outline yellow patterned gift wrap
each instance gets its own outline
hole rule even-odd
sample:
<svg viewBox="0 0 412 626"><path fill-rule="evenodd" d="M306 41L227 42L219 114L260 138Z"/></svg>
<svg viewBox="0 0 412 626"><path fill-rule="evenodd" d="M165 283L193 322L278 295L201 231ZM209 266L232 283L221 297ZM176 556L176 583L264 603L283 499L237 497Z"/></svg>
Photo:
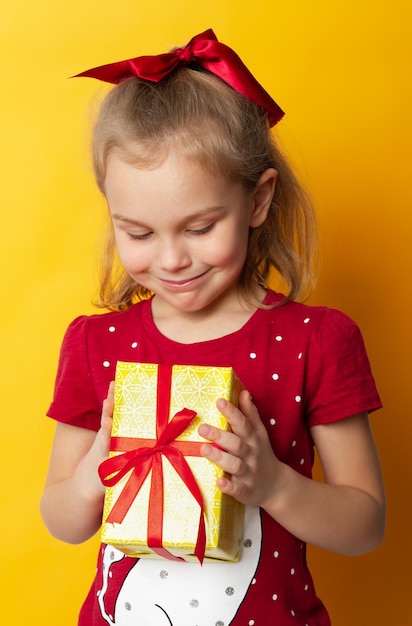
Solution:
<svg viewBox="0 0 412 626"><path fill-rule="evenodd" d="M175 442L205 442L197 432L200 423L208 423L224 430L230 430L227 421L216 407L217 398L225 398L237 406L239 393L243 387L232 368L175 365L171 368L171 377L168 416L169 421L183 408L195 411L196 415L185 430L176 438ZM136 438L150 440L152 447L156 442L156 433L158 381L159 366L155 364L118 362L116 371L115 390L115 406L112 430L112 440ZM203 497L205 515L206 537L205 560L213 559L237 561L243 529L244 506L218 489L215 481L225 473L215 464L200 456L184 455ZM164 485L162 545L168 552L187 561L197 560L194 554L199 525L200 508L197 502L166 456L161 455ZM129 470L114 486L106 487L102 531L102 542L116 547L129 556L160 558L148 545L148 515L151 475L151 471L134 497L121 523L107 521L112 509L126 495L123 491L133 470ZM110 458L123 453L111 450Z"/></svg>

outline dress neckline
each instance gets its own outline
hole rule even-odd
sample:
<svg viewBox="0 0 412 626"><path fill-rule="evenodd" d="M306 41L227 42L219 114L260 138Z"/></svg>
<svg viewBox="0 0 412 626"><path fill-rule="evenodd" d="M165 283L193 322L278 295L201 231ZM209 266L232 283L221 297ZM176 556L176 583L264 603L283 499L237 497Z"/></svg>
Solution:
<svg viewBox="0 0 412 626"><path fill-rule="evenodd" d="M142 315L145 331L156 343L166 349L171 348L176 349L177 345L183 350L187 350L191 348L200 348L228 344L239 341L240 337L245 333L249 334L252 327L259 324L260 317L265 313L266 309L260 308L253 312L247 321L237 330L219 337L213 339L191 343L183 343L172 339L163 334L156 325L153 318L151 305L152 303L152 298L140 303L143 305L142 310ZM270 305L282 300L284 296L274 291L268 290L263 301L263 305Z"/></svg>

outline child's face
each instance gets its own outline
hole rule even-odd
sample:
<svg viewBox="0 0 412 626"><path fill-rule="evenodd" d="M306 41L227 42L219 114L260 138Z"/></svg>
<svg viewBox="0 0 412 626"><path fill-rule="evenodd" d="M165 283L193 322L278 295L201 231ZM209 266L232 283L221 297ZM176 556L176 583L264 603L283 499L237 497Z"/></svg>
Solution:
<svg viewBox="0 0 412 626"><path fill-rule="evenodd" d="M195 163L173 153L156 169L139 169L111 154L108 161L105 182L105 191L112 218L119 255L126 270L135 281L154 293L171 312L193 313L205 310L219 302L229 306L238 295L238 280L246 258L249 228L257 225L254 193L246 191L242 185L213 175Z"/></svg>

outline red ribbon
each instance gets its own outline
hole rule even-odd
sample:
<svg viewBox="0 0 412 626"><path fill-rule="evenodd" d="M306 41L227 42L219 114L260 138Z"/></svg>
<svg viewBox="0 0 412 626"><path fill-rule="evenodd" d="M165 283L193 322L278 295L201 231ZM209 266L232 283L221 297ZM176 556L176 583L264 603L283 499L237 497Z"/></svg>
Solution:
<svg viewBox="0 0 412 626"><path fill-rule="evenodd" d="M162 80L180 66L197 65L217 76L247 98L267 111L268 119L271 126L275 125L285 115L282 110L254 77L236 53L228 46L218 41L212 29L208 30L192 38L190 42L183 48L178 48L170 52L157 55L139 57L105 65L80 73L75 77L91 77L107 82L116 84L131 77L136 77L156 83Z"/></svg>
<svg viewBox="0 0 412 626"><path fill-rule="evenodd" d="M199 504L200 515L197 540L194 553L202 564L206 546L206 536L203 498L193 473L184 456L201 456L200 451L201 442L175 441L177 437L188 427L197 412L185 408L174 415L169 423L169 415L172 366L158 365L156 439L111 437L111 450L124 452L104 461L99 468L99 475L104 485L110 487L114 485L131 470L132 471L122 491L112 509L106 521L121 523L151 470L152 470L148 512L148 528L147 545L156 553L166 558L174 560L184 560L173 555L163 547L163 516L164 494L162 455L167 458Z"/></svg>

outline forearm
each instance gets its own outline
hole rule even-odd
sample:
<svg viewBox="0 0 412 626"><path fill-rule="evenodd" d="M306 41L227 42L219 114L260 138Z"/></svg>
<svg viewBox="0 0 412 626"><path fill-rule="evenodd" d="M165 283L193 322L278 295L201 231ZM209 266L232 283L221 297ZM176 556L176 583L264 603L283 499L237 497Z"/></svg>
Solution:
<svg viewBox="0 0 412 626"><path fill-rule="evenodd" d="M383 537L385 521L385 505L372 497L369 493L351 486L327 484L308 479L286 465L280 464L275 488L272 494L262 505L269 515L290 532L304 541L322 548L347 555L356 555L370 551L380 543Z"/></svg>
<svg viewBox="0 0 412 626"><path fill-rule="evenodd" d="M95 534L101 525L105 489L98 475L98 469L103 460L108 458L113 406L112 385L109 390L110 396L103 404L101 427L98 432L62 423L57 424L46 485L41 502L41 512L45 523L52 535L61 540L70 543L81 543Z"/></svg>
<svg viewBox="0 0 412 626"><path fill-rule="evenodd" d="M240 394L239 409L224 400L218 400L218 407L230 424L232 431L226 432L207 425L200 426L198 434L217 445L202 445L202 454L222 468L228 475L219 479L217 484L223 492L248 505L261 507L289 532L305 542L333 551L349 555L361 554L375 548L382 541L385 522L385 495L378 457L366 413L357 414L342 420L325 425L318 425L311 428L311 435L319 456L325 478L325 482L317 482L302 475L278 459L269 440L268 433L249 394L244 391Z"/></svg>
<svg viewBox="0 0 412 626"><path fill-rule="evenodd" d="M41 512L45 523L50 533L57 538L68 543L80 543L88 539L96 533L101 525L104 494L103 486L98 483L98 476L96 480L96 485L91 489L83 467L79 466L76 472L69 478L47 485L41 501Z"/></svg>

